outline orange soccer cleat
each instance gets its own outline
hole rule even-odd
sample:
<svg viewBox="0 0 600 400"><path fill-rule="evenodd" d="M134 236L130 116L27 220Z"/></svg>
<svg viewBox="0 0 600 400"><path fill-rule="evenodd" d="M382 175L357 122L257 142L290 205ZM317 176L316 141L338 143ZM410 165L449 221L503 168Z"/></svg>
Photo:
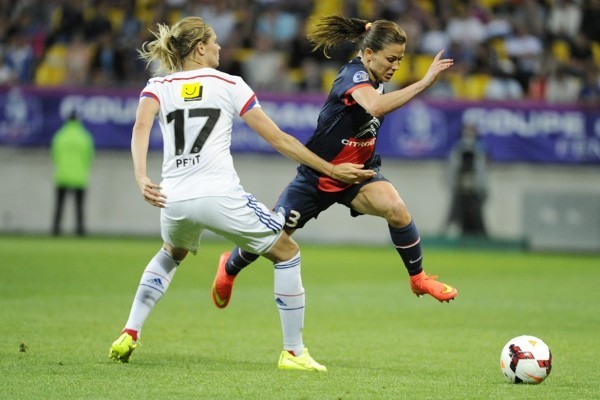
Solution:
<svg viewBox="0 0 600 400"><path fill-rule="evenodd" d="M230 300L234 282L236 275L229 275L226 271L225 266L230 256L230 252L225 252L220 255L217 273L212 286L211 296L214 303L218 308L226 308Z"/></svg>
<svg viewBox="0 0 600 400"><path fill-rule="evenodd" d="M438 276L429 276L423 271L417 275L410 277L410 283L412 291L419 297L428 294L432 296L441 302L449 302L453 300L458 293L456 288L437 281Z"/></svg>

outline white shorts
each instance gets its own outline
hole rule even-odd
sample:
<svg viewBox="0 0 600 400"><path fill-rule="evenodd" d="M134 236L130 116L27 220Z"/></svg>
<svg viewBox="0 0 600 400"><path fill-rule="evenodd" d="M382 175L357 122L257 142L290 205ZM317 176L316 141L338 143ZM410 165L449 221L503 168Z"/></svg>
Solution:
<svg viewBox="0 0 600 400"><path fill-rule="evenodd" d="M161 236L164 241L175 247L186 249L194 254L198 251L201 235L207 229L231 241L241 248L256 254L263 254L269 251L281 235L285 220L283 215L272 211L258 201L251 194L247 193L238 197L205 197L169 203L166 208L161 208Z"/></svg>

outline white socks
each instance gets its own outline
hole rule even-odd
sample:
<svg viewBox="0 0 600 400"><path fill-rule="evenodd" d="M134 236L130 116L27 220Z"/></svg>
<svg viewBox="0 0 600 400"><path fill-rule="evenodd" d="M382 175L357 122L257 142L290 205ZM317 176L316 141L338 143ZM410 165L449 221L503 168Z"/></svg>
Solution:
<svg viewBox="0 0 600 400"><path fill-rule="evenodd" d="M128 321L125 326L125 329L137 331L139 339L143 325L150 312L156 304L166 292L179 264L169 254L166 250L161 248L161 249L148 264L142 275L140 283L133 302Z"/></svg>
<svg viewBox="0 0 600 400"><path fill-rule="evenodd" d="M287 261L274 264L274 295L277 306L279 310L283 334L284 350L292 351L295 356L300 356L303 352L302 330L304 324L305 294L301 278L301 265L300 252L291 259Z"/></svg>
<svg viewBox="0 0 600 400"><path fill-rule="evenodd" d="M304 323L305 295L301 277L301 265L300 252L290 260L274 264L274 296L280 314L283 336L284 350L291 351L296 356L302 355L304 347L302 337L302 332ZM143 325L153 308L166 292L179 264L170 256L166 250L161 249L149 263L143 273L136 293L125 329L136 331L139 339Z"/></svg>

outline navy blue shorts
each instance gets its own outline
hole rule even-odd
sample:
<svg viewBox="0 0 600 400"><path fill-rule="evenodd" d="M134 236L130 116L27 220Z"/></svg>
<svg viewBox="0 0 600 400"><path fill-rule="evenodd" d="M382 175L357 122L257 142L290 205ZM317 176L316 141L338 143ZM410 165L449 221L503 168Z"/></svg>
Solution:
<svg viewBox="0 0 600 400"><path fill-rule="evenodd" d="M319 175L313 171L305 167L300 167L296 176L283 191L278 200L274 210L284 212L286 219L285 230L291 230L300 229L312 218L317 218L320 213L328 208L335 203L343 204L349 208L352 216L362 215L351 208L351 202L357 195L362 187L370 183L378 181L388 181L379 171L379 167L370 168L376 172L376 176L370 179L357 184L352 185L342 191L336 192L326 192L318 190Z"/></svg>

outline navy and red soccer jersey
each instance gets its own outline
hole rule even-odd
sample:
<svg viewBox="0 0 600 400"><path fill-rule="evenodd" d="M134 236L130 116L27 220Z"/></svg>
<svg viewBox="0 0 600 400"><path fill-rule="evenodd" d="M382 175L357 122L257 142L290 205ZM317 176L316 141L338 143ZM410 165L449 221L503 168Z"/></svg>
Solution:
<svg viewBox="0 0 600 400"><path fill-rule="evenodd" d="M373 86L381 95L383 91L383 84L369 80L368 73L360 58L358 56L342 67L334 82L326 102L320 112L316 130L306 143L306 147L324 159L334 164L350 162L364 164L367 169L376 157L375 147L378 131L384 118L375 118L353 100L352 94L356 89L368 85ZM348 185L325 176L319 178L318 189L329 193L344 190Z"/></svg>

